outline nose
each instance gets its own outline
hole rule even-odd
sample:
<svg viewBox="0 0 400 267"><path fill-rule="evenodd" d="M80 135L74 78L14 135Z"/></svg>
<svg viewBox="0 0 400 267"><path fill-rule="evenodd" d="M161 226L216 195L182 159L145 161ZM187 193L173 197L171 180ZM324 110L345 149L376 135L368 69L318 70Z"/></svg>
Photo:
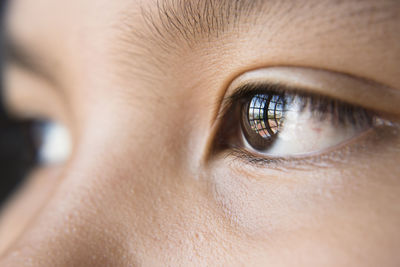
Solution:
<svg viewBox="0 0 400 267"><path fill-rule="evenodd" d="M115 170L110 170L104 167L113 163L93 160L92 162L81 163L77 166L72 167L61 176L52 178L62 180L52 188L56 191L48 197L43 205L29 223L16 243L11 246L0 261L0 266L124 266L121 262L127 252L126 239L127 241L128 226L119 220L127 215L123 213L129 213L131 222L134 218L133 204L127 204L122 195L121 186L111 181L110 177L120 180L124 179L123 175L117 174ZM129 197L134 202L134 193ZM90 164L83 168L80 164Z"/></svg>
<svg viewBox="0 0 400 267"><path fill-rule="evenodd" d="M113 125L108 127L103 124L102 131L87 130L77 146L77 150L69 163L58 176L51 177L55 183L52 190L18 239L6 252L0 260L0 266L128 266L136 261L137 251L134 247L138 232L145 231L143 227L148 223L144 219L151 216L155 197L160 193L156 187L151 187L148 182L157 175L141 155L140 146L133 143L130 135L120 135L119 126ZM40 188L37 188L37 196L43 193ZM136 147L130 150L127 146Z"/></svg>
<svg viewBox="0 0 400 267"><path fill-rule="evenodd" d="M207 206L207 196L196 192L206 192L205 188L192 177L198 171L188 171L184 151L185 135L172 124L160 125L155 137L154 129L146 127L146 123L152 124L160 118L153 119L145 114L141 117L122 119L111 119L115 114L102 114L99 119L94 119L82 130L82 134L76 143L73 156L60 175L54 177L52 191L19 237L0 258L0 266L136 266L151 262L151 266L162 266L171 249L181 248L178 254L190 258L198 254L198 246L202 245L208 250L209 246L199 240L205 231L214 232L217 224L210 219L212 208ZM138 125L142 126L145 130L139 130ZM38 189L38 195L43 193ZM158 132L164 133L161 137Z"/></svg>

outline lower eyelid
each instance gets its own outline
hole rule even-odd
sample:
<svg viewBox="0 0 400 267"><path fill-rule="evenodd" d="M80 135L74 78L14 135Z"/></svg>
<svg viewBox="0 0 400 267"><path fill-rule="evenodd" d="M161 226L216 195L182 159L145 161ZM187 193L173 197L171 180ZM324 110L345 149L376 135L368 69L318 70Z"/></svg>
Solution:
<svg viewBox="0 0 400 267"><path fill-rule="evenodd" d="M259 69L247 72L241 75L232 82L228 90L228 94L234 94L231 92L245 85L252 84L263 84L267 85L274 84L278 84L284 87L289 88L291 92L297 92L297 88L304 88L306 92L318 95L324 95L330 98L346 101L362 106L368 109L375 109L390 114L400 116L398 105L398 101L400 98L400 94L399 90L387 86L367 79L345 73L337 72L328 70L303 67L271 67Z"/></svg>
<svg viewBox="0 0 400 267"><path fill-rule="evenodd" d="M233 148L226 152L225 157L231 159L240 164L249 165L249 164L254 167L264 169L274 169L282 171L289 170L312 170L316 168L330 168L339 164L347 164L351 158L358 158L372 153L376 153L380 150L386 148L398 140L400 136L400 124L393 122L385 122L384 124L376 126L359 136L349 141L327 150L321 153L315 153L310 155L299 157L268 157L254 153L242 148Z"/></svg>

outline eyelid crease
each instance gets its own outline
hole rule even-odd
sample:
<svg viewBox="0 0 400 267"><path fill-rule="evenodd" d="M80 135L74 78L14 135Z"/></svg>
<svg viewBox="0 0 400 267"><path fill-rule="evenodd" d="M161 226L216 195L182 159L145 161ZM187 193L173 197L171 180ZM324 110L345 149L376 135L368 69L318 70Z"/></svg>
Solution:
<svg viewBox="0 0 400 267"><path fill-rule="evenodd" d="M260 91L259 89L264 88L264 92L269 90L281 92L284 91L293 94L322 96L328 98L330 97L348 104L359 106L372 111L390 116L400 116L400 91L379 83L361 78L342 73L318 69L294 67L273 67L255 70L243 74L233 81L226 92L226 96L222 102L222 110L231 103L233 96L240 90L244 88L251 90Z"/></svg>

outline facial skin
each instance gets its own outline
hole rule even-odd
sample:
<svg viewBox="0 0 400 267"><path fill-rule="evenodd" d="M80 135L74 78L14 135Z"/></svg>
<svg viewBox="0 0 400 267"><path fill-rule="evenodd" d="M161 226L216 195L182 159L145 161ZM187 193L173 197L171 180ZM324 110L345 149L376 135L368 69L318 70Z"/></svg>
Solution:
<svg viewBox="0 0 400 267"><path fill-rule="evenodd" d="M339 1L281 1L214 1L144 0L94 1L14 0L10 3L7 19L7 33L15 46L22 51L24 62L9 62L5 73L7 106L17 116L44 117L63 124L70 130L73 146L72 156L63 164L38 168L20 191L4 209L0 218L0 266L398 266L400 262L400 129L400 54L400 2L395 0ZM235 157L229 149L219 149L215 140L219 133L225 133L223 108L225 101L236 89L236 85L248 79L263 80L270 74L281 84L289 83L291 87L302 86L302 90L335 98L373 110L391 124L383 129L373 130L326 153L319 151L306 159L256 164Z"/></svg>

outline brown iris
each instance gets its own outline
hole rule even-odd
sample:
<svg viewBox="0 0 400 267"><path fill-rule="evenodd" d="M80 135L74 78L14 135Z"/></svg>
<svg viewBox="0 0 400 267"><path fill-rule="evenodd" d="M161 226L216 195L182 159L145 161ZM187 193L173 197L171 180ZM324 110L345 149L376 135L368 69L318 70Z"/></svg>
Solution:
<svg viewBox="0 0 400 267"><path fill-rule="evenodd" d="M276 94L258 94L253 96L249 102L242 108L242 124L243 132L250 146L258 150L264 150L268 148L275 139L283 124L284 118L284 111L285 105L284 96Z"/></svg>

